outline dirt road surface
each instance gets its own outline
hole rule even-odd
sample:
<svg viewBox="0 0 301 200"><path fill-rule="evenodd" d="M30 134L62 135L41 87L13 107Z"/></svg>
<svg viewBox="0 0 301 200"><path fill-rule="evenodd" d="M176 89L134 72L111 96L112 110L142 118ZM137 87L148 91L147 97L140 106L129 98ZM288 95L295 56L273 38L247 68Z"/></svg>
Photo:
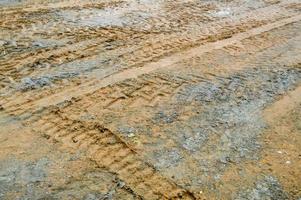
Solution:
<svg viewBox="0 0 301 200"><path fill-rule="evenodd" d="M264 200L301 199L301 2L296 0L104 0L0 0L0 199L70 199L89 200L112 199L207 199Z"/></svg>

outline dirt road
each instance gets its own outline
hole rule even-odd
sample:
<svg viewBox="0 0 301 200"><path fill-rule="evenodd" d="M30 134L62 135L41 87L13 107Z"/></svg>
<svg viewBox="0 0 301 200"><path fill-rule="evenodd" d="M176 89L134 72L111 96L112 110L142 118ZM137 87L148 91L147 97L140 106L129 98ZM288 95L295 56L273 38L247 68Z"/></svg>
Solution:
<svg viewBox="0 0 301 200"><path fill-rule="evenodd" d="M287 199L301 199L301 3L297 0L253 0L206 1L188 0L183 1L165 0L88 0L49 1L35 0L0 0L0 199L212 199L250 199L254 200Z"/></svg>

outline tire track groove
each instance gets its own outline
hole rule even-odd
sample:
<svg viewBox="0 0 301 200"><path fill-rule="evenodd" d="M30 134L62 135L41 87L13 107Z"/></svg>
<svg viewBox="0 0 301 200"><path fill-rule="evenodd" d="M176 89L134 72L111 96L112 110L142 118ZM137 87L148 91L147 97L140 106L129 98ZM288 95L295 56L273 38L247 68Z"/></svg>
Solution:
<svg viewBox="0 0 301 200"><path fill-rule="evenodd" d="M54 110L49 114L41 116L39 120L34 122L29 120L26 124L31 124L34 131L45 136L46 138L56 140L56 142L60 142L63 147L72 148L79 148L86 151L89 157L96 162L99 166L104 167L117 174L121 179L125 181L130 188L136 193L142 196L146 199L195 199L194 195L159 174L157 170L151 165L141 160L135 150L128 145L119 137L108 129L105 128L94 122L85 122L78 120L71 120L67 118L67 113L63 113L59 110Z"/></svg>

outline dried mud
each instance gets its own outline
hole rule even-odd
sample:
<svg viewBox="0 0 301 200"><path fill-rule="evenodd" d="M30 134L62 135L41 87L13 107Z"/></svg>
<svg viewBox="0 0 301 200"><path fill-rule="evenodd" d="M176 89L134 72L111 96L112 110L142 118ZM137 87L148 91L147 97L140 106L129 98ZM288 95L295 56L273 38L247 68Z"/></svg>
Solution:
<svg viewBox="0 0 301 200"><path fill-rule="evenodd" d="M252 200L271 199L301 199L301 193L301 24L301 3L294 0L218 1L155 1L151 0L49 1L32 0L10 1L0 1L0 190L0 199L206 199L248 199Z"/></svg>

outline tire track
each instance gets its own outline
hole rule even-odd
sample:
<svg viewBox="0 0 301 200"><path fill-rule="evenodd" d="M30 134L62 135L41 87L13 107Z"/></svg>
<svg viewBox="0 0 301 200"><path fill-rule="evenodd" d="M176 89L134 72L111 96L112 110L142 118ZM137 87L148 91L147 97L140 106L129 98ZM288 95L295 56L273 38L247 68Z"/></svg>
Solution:
<svg viewBox="0 0 301 200"><path fill-rule="evenodd" d="M107 129L95 122L85 122L78 120L74 120L68 119L68 113L63 113L58 109L51 112L41 115L38 120L32 119L26 122L37 132L47 138L61 143L63 147L69 147L86 151L88 156L100 166L105 168L112 172L116 173L135 193L146 199L195 199L194 195L167 179L161 176L153 166L141 160L133 148L128 145L119 137Z"/></svg>
<svg viewBox="0 0 301 200"><path fill-rule="evenodd" d="M266 19L267 17L264 10L269 10L269 18L272 18L272 15L282 15L287 12L281 7L284 7L285 3L282 5L274 5L265 7L237 17L237 24L229 24L229 20L221 20L217 22L206 24L205 27L201 26L199 30L192 33L183 37L178 34L172 34L167 41L166 38L159 37L159 40L152 44L147 50L143 48L148 41L143 41L140 48L137 50L124 53L117 56L123 59L123 68L128 68L133 65L136 66L141 65L168 54L180 49L191 47L191 44L197 45L201 41L206 40L205 35L211 34L209 41L213 38L212 34L219 32L222 32L221 37L227 36L243 29L247 29L256 25L256 18ZM47 61L49 61L59 64L76 59L94 55L101 52L96 51L95 47L101 50L106 48L96 47L100 44L97 43L90 48L89 45L89 40L87 45L83 42L67 47L66 51L62 50L61 56L56 55L56 50L48 52L46 55L34 56L30 54L26 56L30 58L21 59L19 64L15 63L18 58L14 58L14 62L9 61L6 63L2 63L6 72L5 74L9 74L11 70L7 70L12 67L16 70L20 70L20 67L32 66L36 63ZM133 31L126 33L126 40L130 41L133 35ZM95 38L110 34L111 30L109 30L107 34L103 34L96 32ZM75 51L71 51L71 49L78 49L81 45L88 46L87 48L80 48L80 50ZM234 30L229 29L223 30L223 28L228 26L233 26ZM144 34L137 34L138 38L142 38ZM38 57L32 61L31 57ZM215 40L222 39L217 36ZM242 29L242 25L248 26ZM60 63L57 63L57 59L59 59ZM278 17L273 16L274 20ZM89 30L90 36L93 35ZM68 56L64 57L67 52ZM251 21L253 17L255 21ZM121 33L117 29L117 33ZM235 23L232 20L231 23ZM200 37L200 32L202 33ZM280 9L282 9L280 13Z"/></svg>
<svg viewBox="0 0 301 200"><path fill-rule="evenodd" d="M196 56L198 56L216 49L220 49L227 46L232 45L240 41L265 32L296 22L301 20L301 14L293 17L269 24L256 28L249 30L245 32L234 35L230 38L210 43L205 44L182 52L174 54L168 57L163 58L156 62L149 63L139 68L134 68L122 71L112 75L99 80L88 82L79 86L75 88L71 88L36 101L31 101L26 104L20 105L23 103L19 102L9 103L9 107L2 103L2 105L9 113L11 108L16 109L14 105L20 104L17 109L22 110L23 113L29 110L33 111L51 105L55 105L61 102L82 96L87 94L92 93L97 90L127 79L131 79L136 78L141 75L149 73L159 69L165 69L172 68L174 64L183 60L187 60Z"/></svg>

